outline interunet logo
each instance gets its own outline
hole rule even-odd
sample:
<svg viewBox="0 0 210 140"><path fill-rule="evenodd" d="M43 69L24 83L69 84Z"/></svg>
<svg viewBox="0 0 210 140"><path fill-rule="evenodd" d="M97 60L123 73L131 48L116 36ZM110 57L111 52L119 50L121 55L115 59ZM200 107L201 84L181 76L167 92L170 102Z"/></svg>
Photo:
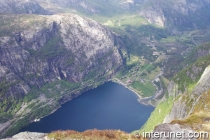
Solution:
<svg viewBox="0 0 210 140"><path fill-rule="evenodd" d="M154 139L209 139L209 133L207 132L196 132L190 131L192 132L181 131L183 132L142 132L144 133L136 132L134 134L136 138L137 136L137 138L141 136L143 136L143 138Z"/></svg>

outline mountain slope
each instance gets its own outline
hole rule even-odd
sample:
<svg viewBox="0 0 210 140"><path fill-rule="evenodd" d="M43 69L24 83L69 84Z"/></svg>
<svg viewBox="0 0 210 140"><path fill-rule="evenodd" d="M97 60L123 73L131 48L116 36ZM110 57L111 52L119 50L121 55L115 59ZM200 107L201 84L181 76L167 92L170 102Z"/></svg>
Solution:
<svg viewBox="0 0 210 140"><path fill-rule="evenodd" d="M201 28L209 25L210 21L210 16L209 12L210 6L210 1L208 0L200 0L196 1L188 0L180 0L176 1L166 0L157 0L159 1L152 0L148 0L148 1L142 9L140 13L143 16L149 21L152 23L157 24L161 26L168 26L169 28L174 26L180 29L192 29Z"/></svg>
<svg viewBox="0 0 210 140"><path fill-rule="evenodd" d="M19 129L34 119L47 115L61 104L67 101L81 93L102 83L111 77L122 64L122 60L119 49L123 45L118 37L106 28L94 21L89 19L78 17L80 16L69 14L63 14L61 15L46 16L28 15L1 15L0 18L5 20L1 22L0 33L1 31L0 42L0 109L0 123L4 122L17 123L17 128L9 130L8 134L15 133ZM26 118L18 121L23 121L20 126L17 119Z"/></svg>
<svg viewBox="0 0 210 140"><path fill-rule="evenodd" d="M19 14L23 13L32 14L49 14L51 13L39 5L39 3L35 1L25 0L1 0L0 3L0 13L12 13Z"/></svg>
<svg viewBox="0 0 210 140"><path fill-rule="evenodd" d="M200 116L199 111L202 117L203 112L207 114L208 107L209 101L208 103L209 96L208 98L208 93L210 89L209 77L210 73L209 69L210 61L209 63L210 58L209 51L209 43L205 43L194 50L186 59L185 63L186 67L185 67L172 78L170 82L165 83L166 88L165 92L165 96L163 97L162 101L156 108L148 120L146 124L142 127L140 131L142 132L144 131L149 132L154 130L158 132L164 132L168 130L173 131L175 127L177 129L176 125L174 126L169 123L176 124L176 120L180 120L180 124L185 123L181 120L190 120L196 116ZM193 126L182 127L190 130L193 130ZM196 121L191 123L196 124ZM193 55L195 59L192 60ZM202 124L198 122L197 125ZM192 61L189 61L190 57ZM161 124L166 123L168 124ZM167 130L164 129L167 128ZM208 114L207 117L208 119Z"/></svg>
<svg viewBox="0 0 210 140"><path fill-rule="evenodd" d="M210 96L210 66L208 66L203 73L200 79L192 90L191 92L187 92L178 97L174 103L170 113L169 114L165 119L164 124L161 124L156 127L154 131L157 132L177 132L175 131L181 132L185 131L186 136L189 136L186 134L190 133L195 132L205 132L205 135L199 137L199 138L204 139L209 139L208 133L209 135L210 131L209 126L210 125L209 121L210 117L209 108L210 110L209 98L210 100L209 94ZM175 129L175 126L179 126L177 127Z"/></svg>
<svg viewBox="0 0 210 140"><path fill-rule="evenodd" d="M77 1L73 0L59 0L61 1L51 0L46 1L40 0L33 1L31 0L23 0L25 1L15 0L17 1L12 0L8 1L4 0L0 4L0 13L24 13L41 14L64 13L79 13L90 17L94 17L96 15L107 18L111 16L123 15L128 14L132 14L142 16L146 19L151 23L164 27L166 27L174 32L175 34L176 30L174 29L185 30L192 30L202 28L204 28L208 26L210 22L210 16L209 12L210 6L210 0L199 0L195 1L189 0L180 0L176 1L168 0L126 0L116 1L102 0L98 1L94 0L81 0Z"/></svg>

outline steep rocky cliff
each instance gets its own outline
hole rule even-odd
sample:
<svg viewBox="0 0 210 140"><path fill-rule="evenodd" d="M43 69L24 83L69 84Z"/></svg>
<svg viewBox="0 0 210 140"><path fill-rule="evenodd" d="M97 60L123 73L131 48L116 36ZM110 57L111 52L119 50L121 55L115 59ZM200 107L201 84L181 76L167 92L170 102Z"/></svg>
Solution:
<svg viewBox="0 0 210 140"><path fill-rule="evenodd" d="M210 21L210 16L209 12L210 6L210 2L207 0L199 0L195 1L189 0L179 0L175 1L167 0L157 0L159 1L153 0L148 0L147 2L140 12L140 14L146 18L150 22L156 24L160 26L168 26L169 28L173 26L183 29L193 29L203 27L209 25Z"/></svg>
<svg viewBox="0 0 210 140"><path fill-rule="evenodd" d="M161 135L161 138L154 137L154 135L148 136L148 138L153 139L168 139L169 135L168 132L175 133L182 133L181 139L187 138L185 139L193 139L188 137L193 135L193 133L200 132L204 132L205 135L203 137L207 138L208 135L206 134L210 132L209 125L210 115L209 111L210 105L209 99L210 100L210 65L202 72L202 75L199 79L194 86L184 92L178 90L179 85L173 82L173 84L169 84L169 96L167 100L160 103L152 114L148 121L145 125L141 130L141 132L151 132L149 131L157 132L161 132L161 133L165 132L165 135ZM170 139L179 139L172 135L171 135ZM172 102L170 104L169 102L172 98Z"/></svg>
<svg viewBox="0 0 210 140"><path fill-rule="evenodd" d="M183 69L175 75L167 85L166 84L167 89L165 92L165 96L162 100L162 102L158 105L146 124L142 127L141 131L145 131L166 132L181 132L185 130L190 130L187 132L194 132L200 130L207 132L210 132L207 126L209 125L208 119L210 115L209 112L209 106L210 74L210 57L209 53L210 45L208 42L198 47L193 50L181 65Z"/></svg>
<svg viewBox="0 0 210 140"><path fill-rule="evenodd" d="M210 81L210 66L208 66L203 73L201 77L194 87L182 95L175 101L170 113L165 119L164 121L165 123L169 123L174 120L177 119L183 119L189 117L190 114L195 111L194 108L196 106L200 103L200 99L202 95L206 93L204 92L208 92L210 88L209 79ZM206 109L202 108L202 110L204 110L208 109L207 104L207 102L204 102L205 105L206 103Z"/></svg>
<svg viewBox="0 0 210 140"><path fill-rule="evenodd" d="M210 110L210 101L209 103L210 95L210 66L208 66L203 73L201 77L192 90L185 93L179 96L174 103L169 114L165 119L164 122L166 124L161 124L159 125L155 128L154 132L185 132L186 138L188 137L189 139L189 133L201 132L205 132L206 135L201 136L200 134L199 138L204 139L209 139L208 135L206 134L210 132L209 126L210 124L209 122L210 118L209 108Z"/></svg>
<svg viewBox="0 0 210 140"><path fill-rule="evenodd" d="M81 92L98 85L111 77L122 64L122 60L119 49L123 45L118 37L103 26L92 20L80 17L76 15L68 14L62 14L58 15L48 16L24 15L0 15L1 22L0 33L0 108L0 123L7 122L7 123L2 124L1 131L11 124L11 122L19 122L15 119L26 118L23 123L18 129L19 129L34 119L48 115L50 112L59 107L60 104L80 94ZM18 130L11 129L10 134Z"/></svg>

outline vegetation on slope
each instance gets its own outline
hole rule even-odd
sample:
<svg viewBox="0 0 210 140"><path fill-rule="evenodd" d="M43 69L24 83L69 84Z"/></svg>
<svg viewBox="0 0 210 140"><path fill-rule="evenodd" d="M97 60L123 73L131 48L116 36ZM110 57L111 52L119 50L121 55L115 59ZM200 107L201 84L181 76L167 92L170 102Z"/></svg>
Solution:
<svg viewBox="0 0 210 140"><path fill-rule="evenodd" d="M66 81L60 80L45 85L39 89L32 89L24 98L19 100L17 105L14 101L12 105L13 106L14 106L13 112L15 110L17 111L12 114L10 112L11 108L10 106L10 110L2 112L1 110L0 115L1 120L6 120L7 122L10 118L12 122L12 125L7 131L4 135L5 136L10 136L18 132L22 128L28 125L32 120L41 118L47 115L48 115L54 110L59 107L60 101L64 95L69 95L73 94L73 91L79 90L80 84L78 83L71 83ZM7 118L4 117L6 117L5 113L10 115L11 114L11 117ZM21 104L23 109L22 112L21 110L20 112ZM3 104L1 103L0 103L1 106ZM57 94L60 93L62 94Z"/></svg>
<svg viewBox="0 0 210 140"><path fill-rule="evenodd" d="M174 120L170 123L173 124L179 124L184 126L191 127L194 131L198 131L198 132L202 131L206 132L210 132L210 127L209 129L210 121L210 112L209 114L210 108L210 90L208 90L200 96L198 101L196 102L194 102L193 112L190 115L190 116L185 119L181 120Z"/></svg>
<svg viewBox="0 0 210 140"><path fill-rule="evenodd" d="M59 26L54 20L47 16L27 15L10 15L0 15L0 18L4 20L0 22L0 41L2 58L1 65L3 68L3 76L5 68L5 77L0 77L0 123L8 122L8 126L12 125L11 127L3 132L0 132L0 137L4 134L5 136L12 135L33 120L39 118L43 117L51 113L55 109L56 109L63 103L77 96L81 93L97 86L105 82L114 73L121 63L119 59L119 65L110 66L110 62L116 63L111 59L114 55L120 59L121 59L117 51L113 49L106 52L96 51L90 52L98 54L100 56L94 55L89 62L94 66L88 67L87 58L83 49L80 50L82 54L78 51L74 53L64 47L63 37L62 39L60 35L61 34ZM108 38L114 37L105 30ZM79 23L75 23L75 29L79 28ZM88 39L94 42L94 38L86 37ZM68 70L69 78L66 75L65 70ZM20 52L14 50L14 48L19 50ZM109 45L109 47L114 47L113 45ZM77 54L77 60L75 63L76 56ZM13 68L17 65L17 69ZM76 76L72 76L72 72ZM7 51L13 54L6 53ZM27 119L24 120L25 116Z"/></svg>
<svg viewBox="0 0 210 140"><path fill-rule="evenodd" d="M189 90L187 91L191 91L195 85L196 84L203 73L205 69L210 63L210 55L206 55L208 56L205 56L198 58L198 60L193 64L189 66L185 69L178 73L176 75L173 79L173 81L175 81L178 85L179 88L178 89L183 92Z"/></svg>
<svg viewBox="0 0 210 140"><path fill-rule="evenodd" d="M9 127L4 135L4 137L13 135L18 132L20 131L20 129L28 125L31 121L35 119L39 119L48 115L56 109L59 108L60 104L65 102L92 88L96 87L104 82L104 79L103 79L96 82L92 85L87 85L87 83L84 83L82 87L80 83L72 82L68 82L63 80L59 80L45 85L39 89L32 89L20 102L19 106L21 107L22 102L25 106L22 106L23 110L11 115L6 112L2 112L0 113L0 117L2 120L5 119L8 121L8 119L11 119L12 123L11 127ZM12 104L17 108L17 104ZM18 111L21 108L17 109ZM8 116L9 118L5 118ZM15 114L15 117L11 117L14 116Z"/></svg>
<svg viewBox="0 0 210 140"><path fill-rule="evenodd" d="M188 65L188 66L191 65L196 62L198 58L203 56L207 55L209 50L210 50L210 43L208 42L206 43L205 43L201 45L194 47L193 48L190 52L186 57L182 63L179 65L182 67Z"/></svg>
<svg viewBox="0 0 210 140"><path fill-rule="evenodd" d="M127 85L130 85L130 81L132 83L131 87L143 96L147 97L153 95L155 92L152 90L143 91L138 88L137 84L138 82L140 86L144 85L145 88L149 88L153 89L156 87L152 84L148 84L155 78L154 74L158 75L157 71L163 66L153 69L148 73L143 72L141 77L133 73L141 73L141 70L138 69L139 61L140 63L142 57L147 61L147 65L154 62L155 65L160 65L167 56L165 55L174 56L173 60L171 60L175 62L168 62L171 68L172 66L176 71L171 74L166 78L171 78L176 72L181 69L176 66L182 61L183 61L185 56L188 52L193 47L198 44L194 41L198 37L193 37L200 31L196 31L192 32L190 31L182 32L182 35L177 35L173 33L169 29L160 27L149 23L145 18L141 16L136 14L135 8L132 10L126 10L123 12L111 12L110 16L101 15L99 14L89 15L85 15L99 22L108 27L115 32L120 35L120 37L123 41L126 46L126 50L124 54L125 62L124 61L125 66L123 70L119 72L117 78ZM106 2L112 5L111 9L114 7L120 9L118 4L125 1L120 1L119 3L111 2ZM146 6L153 6L157 2L151 1L146 4ZM172 1L164 2L166 1L160 1L164 4L174 5ZM101 2L97 2L90 0L91 3L99 3L96 5L101 5ZM145 84L140 79L151 81ZM157 52L160 54L157 56L153 55L153 52ZM171 72L174 70L170 69L168 70ZM183 46L181 47L175 47L173 46ZM170 47L166 45L171 44ZM138 78L131 78L135 76ZM82 11L80 14L84 14Z"/></svg>
<svg viewBox="0 0 210 140"><path fill-rule="evenodd" d="M176 75L173 79L173 80L177 85L178 83L178 89L184 93L186 93L176 98L180 98L180 102L184 102L186 105L185 111L188 112L193 111L189 117L183 120L176 120L172 121L172 124L178 123L179 124L188 126L192 128L193 130L198 131L205 131L210 132L209 126L208 128L210 117L209 110L210 106L209 105L209 91L208 91L200 96L196 94L191 97L189 93L192 91L206 68L210 63L210 55L209 55L207 50L209 50L209 43L207 43L197 48L197 50L190 54L190 56L194 55L198 55L198 52L202 52L206 53L200 56L193 64L193 62L189 63L190 65L188 66L183 70L176 74ZM169 95L168 102L165 101L160 103L156 108L147 122L141 129L140 131L142 132L144 131L148 132L153 130L155 126L163 122L164 119L168 113L170 113L174 101L174 97L170 96ZM185 62L189 61L188 57Z"/></svg>
<svg viewBox="0 0 210 140"><path fill-rule="evenodd" d="M3 19L0 22L0 37L10 36L14 36L14 33L19 33L20 31L27 30L36 30L36 27L42 27L46 24L44 24L45 20L46 20L44 16L28 15L14 15L10 14L9 17L6 13L6 15L0 14L0 19ZM18 23L23 23L21 24L16 24ZM10 43L15 43L13 42L12 42Z"/></svg>
<svg viewBox="0 0 210 140"><path fill-rule="evenodd" d="M56 131L49 134L48 135L49 138L59 140L79 139L92 140L146 140L141 137L138 137L138 138L131 134L128 134L119 130L99 130L93 129L95 130L88 130L84 132L79 132L68 130L70 131Z"/></svg>
<svg viewBox="0 0 210 140"><path fill-rule="evenodd" d="M174 100L173 97L169 97L169 98L162 102L158 104L154 111L152 113L150 117L146 123L140 130L141 134L143 132L152 132L154 130L155 126L159 125L160 124L164 121L164 118L168 115L171 110Z"/></svg>

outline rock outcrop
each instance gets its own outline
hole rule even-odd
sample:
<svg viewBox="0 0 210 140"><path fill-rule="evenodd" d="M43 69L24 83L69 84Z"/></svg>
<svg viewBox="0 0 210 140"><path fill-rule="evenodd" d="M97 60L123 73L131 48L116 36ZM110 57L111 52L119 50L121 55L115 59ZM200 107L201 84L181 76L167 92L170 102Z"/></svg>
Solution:
<svg viewBox="0 0 210 140"><path fill-rule="evenodd" d="M178 124L162 124L158 126L157 126L154 131L154 133L158 133L162 135L159 136L161 137L158 138L153 135L152 135L150 139L157 140L169 140L167 139L174 140L185 139L196 140L195 138L191 138L189 137L192 132L193 135L194 131L190 128L181 126ZM160 133L165 133L163 134ZM177 135L178 134L180 135Z"/></svg>
<svg viewBox="0 0 210 140"><path fill-rule="evenodd" d="M210 113L209 115L210 108L209 110L210 105L209 103L210 95L209 97L210 89L210 66L208 66L203 72L195 86L194 86L189 90L187 90L183 93L178 96L176 96L176 99L172 107L170 112L166 117L163 123L165 123L159 125L155 128L154 132L179 132L181 133L186 131L186 135L188 136L189 131L192 135L195 132L205 132L206 134L210 132L209 125ZM174 90L170 90L174 92L175 94Z"/></svg>
<svg viewBox="0 0 210 140"><path fill-rule="evenodd" d="M192 90L185 93L178 98L175 102L171 110L170 114L166 117L164 121L165 123L169 123L174 120L179 119L184 119L188 117L193 111L194 113L194 108L197 104L198 105L201 95L203 94L210 89L210 66L208 66L203 73L200 79Z"/></svg>
<svg viewBox="0 0 210 140"><path fill-rule="evenodd" d="M1 139L4 140L47 140L48 138L47 139L47 134L42 133L30 132L22 132L20 133L15 135L11 138Z"/></svg>
<svg viewBox="0 0 210 140"><path fill-rule="evenodd" d="M210 66L208 66L205 70L200 79L195 87L192 92L194 94L200 95L205 92L209 90L210 88Z"/></svg>

